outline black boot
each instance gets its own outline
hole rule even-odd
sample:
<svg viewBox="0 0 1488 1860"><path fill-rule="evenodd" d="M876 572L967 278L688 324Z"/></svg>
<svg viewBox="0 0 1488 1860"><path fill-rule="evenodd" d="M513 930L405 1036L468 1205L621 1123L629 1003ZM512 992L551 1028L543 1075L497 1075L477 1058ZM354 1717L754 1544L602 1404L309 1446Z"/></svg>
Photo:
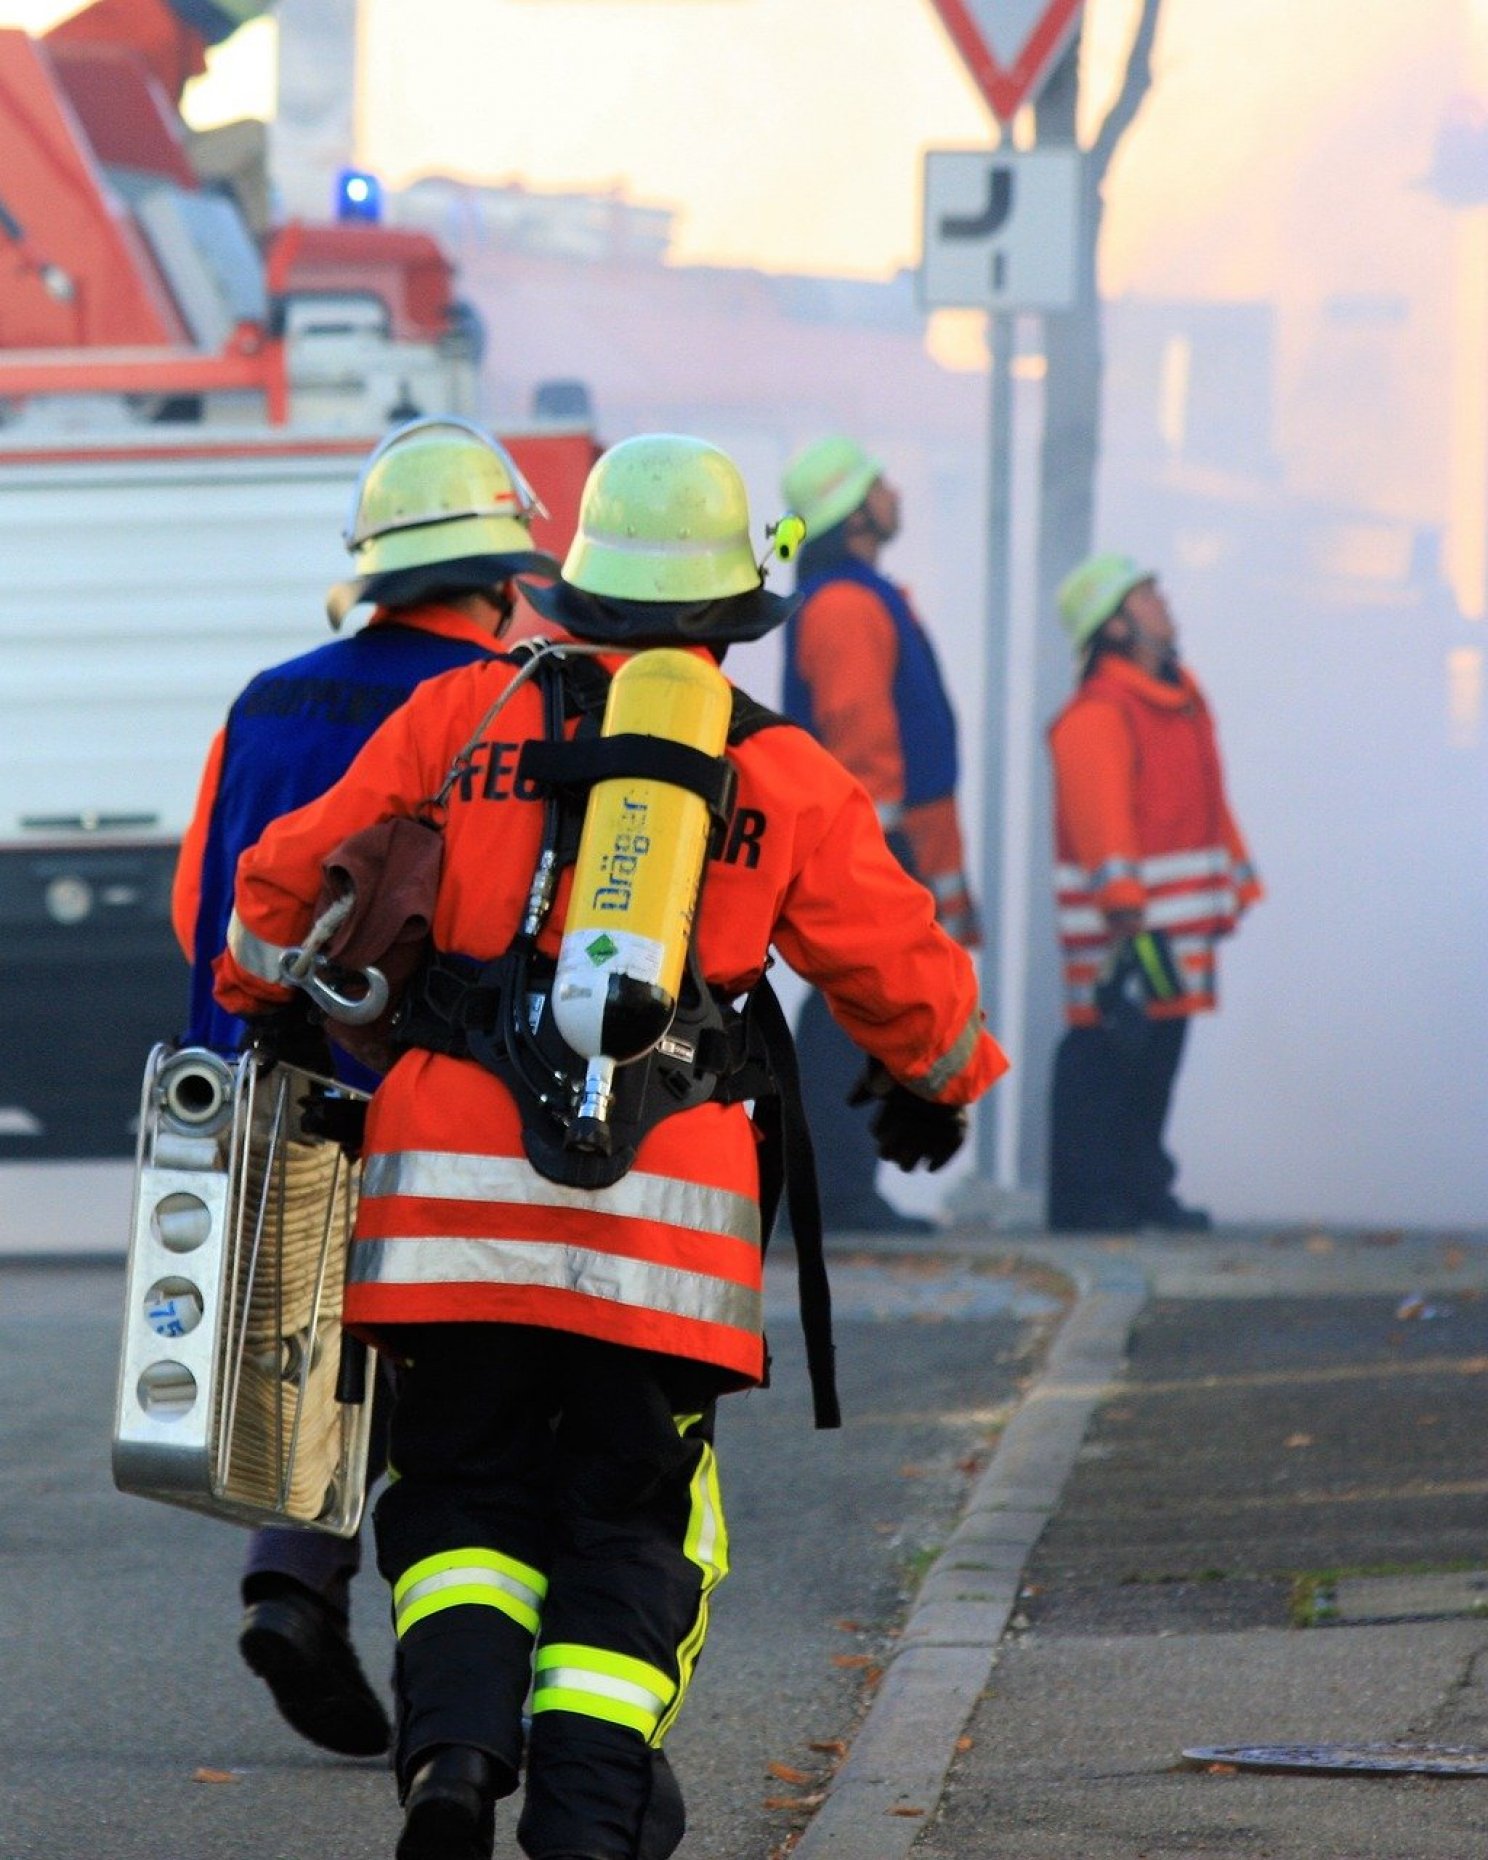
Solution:
<svg viewBox="0 0 1488 1860"><path fill-rule="evenodd" d="M314 1592L287 1578L270 1593L258 1595L246 1608L238 1642L247 1666L267 1683L280 1713L299 1734L322 1747L348 1756L374 1756L387 1752L391 1731L385 1710L366 1679L348 1635L346 1619Z"/></svg>
<svg viewBox="0 0 1488 1860"><path fill-rule="evenodd" d="M405 1824L396 1851L396 1860L491 1860L494 1843L494 1804L498 1794L510 1792L498 1786L498 1765L486 1752L468 1746L448 1745L434 1752L415 1772L405 1802Z"/></svg>

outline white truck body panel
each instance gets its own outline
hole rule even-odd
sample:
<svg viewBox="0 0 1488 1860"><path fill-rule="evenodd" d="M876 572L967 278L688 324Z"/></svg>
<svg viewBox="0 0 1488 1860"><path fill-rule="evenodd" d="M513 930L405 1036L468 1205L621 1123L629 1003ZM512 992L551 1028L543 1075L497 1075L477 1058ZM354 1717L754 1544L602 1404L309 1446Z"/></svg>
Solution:
<svg viewBox="0 0 1488 1860"><path fill-rule="evenodd" d="M323 594L348 566L338 538L367 443L304 438L266 442L256 435L234 442L137 443L78 451L72 459L0 444L0 807L0 848L65 843L82 834L95 845L123 832L131 839L178 839L190 817L204 755L234 696L255 671L327 640Z"/></svg>

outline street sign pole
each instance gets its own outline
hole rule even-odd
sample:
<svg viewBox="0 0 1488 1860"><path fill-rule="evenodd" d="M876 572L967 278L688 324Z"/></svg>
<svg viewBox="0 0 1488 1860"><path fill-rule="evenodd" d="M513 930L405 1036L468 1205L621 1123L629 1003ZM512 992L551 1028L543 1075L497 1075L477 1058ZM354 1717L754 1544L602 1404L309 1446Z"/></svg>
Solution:
<svg viewBox="0 0 1488 1860"><path fill-rule="evenodd" d="M1013 587L1014 414L1012 364L1016 313L1058 314L1071 311L1079 297L1079 240L1086 179L1072 135L1060 150L956 152L927 157L921 294L925 307L976 307L988 310L989 388L987 587L982 709L983 836L980 878L985 937L982 959L983 1004L993 1031L1004 1036L1018 1073L983 1109L976 1126L976 1176L957 1193L962 1215L1004 1223L1029 1218L1030 1190L1043 1173L1029 1153L1041 1144L1045 1119L1029 1099L1039 1091L1045 1068L1024 1062L1044 1033L1037 995L1038 966L1030 946L1031 874L1041 815L1035 775L1037 721L1044 707L1036 613L1018 627ZM1006 125L1021 106L1036 98L1051 71L1075 57L1083 0L931 0L952 44L1000 125Z"/></svg>
<svg viewBox="0 0 1488 1860"><path fill-rule="evenodd" d="M1066 311L1075 301L1082 184L1081 156L1072 148L1057 151L963 150L927 153L921 298L926 307L979 307L988 311L989 413L986 566L986 631L983 651L981 900L986 932L981 968L982 1006L1020 1074L1027 1054L1028 865L1034 803L1030 766L1037 754L1032 717L1034 626L1014 601L1014 334L1018 314ZM1020 1166L1026 1119L1025 1097L1015 1080L999 1090L977 1121L975 1182L957 1197L967 1217L998 1220L1027 1216L1024 1172Z"/></svg>
<svg viewBox="0 0 1488 1860"><path fill-rule="evenodd" d="M1000 1031L1008 1003L1003 952L1006 947L1003 900L1006 896L1006 806L1008 734L1008 652L1012 612L1013 378L1014 317L1007 312L992 312L988 319L989 385L989 430L986 567L986 612L981 741L982 769L982 852L979 895L983 914L981 994L988 1025ZM978 1113L976 1141L976 1175L983 1183L1001 1181L1006 1143L996 1096Z"/></svg>

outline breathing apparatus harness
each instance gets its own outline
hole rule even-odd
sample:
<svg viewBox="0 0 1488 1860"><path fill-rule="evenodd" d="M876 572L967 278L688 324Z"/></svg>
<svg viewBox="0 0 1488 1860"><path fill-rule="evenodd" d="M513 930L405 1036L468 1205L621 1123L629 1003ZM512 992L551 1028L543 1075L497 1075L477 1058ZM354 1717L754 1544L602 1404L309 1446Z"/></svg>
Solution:
<svg viewBox="0 0 1488 1860"><path fill-rule="evenodd" d="M545 643L513 653L528 660L518 679L536 678L543 696L545 737L525 742L516 769L517 783L541 794L544 814L539 854L520 927L504 954L488 961L433 949L414 974L393 1019L394 1044L473 1060L506 1084L519 1110L526 1158L547 1179L587 1191L610 1187L630 1169L645 1135L666 1117L708 1102L753 1102L759 1149L761 1233L767 1245L782 1196L788 1206L798 1262L800 1309L817 1427L840 1426L817 1180L792 1037L777 996L763 975L738 1008L706 984L691 937L674 1017L651 1050L614 1068L613 1092L600 1123L585 1090L586 1061L562 1039L553 1014L554 961L536 947L565 867L576 862L589 792L600 781L638 777L664 782L700 797L711 815L710 853L716 851L733 809L736 774L730 762L658 736L598 733L612 680L587 645ZM783 720L734 688L726 743L735 745ZM437 801L441 806L484 735L489 714L453 766ZM579 725L571 740L565 726L577 716Z"/></svg>

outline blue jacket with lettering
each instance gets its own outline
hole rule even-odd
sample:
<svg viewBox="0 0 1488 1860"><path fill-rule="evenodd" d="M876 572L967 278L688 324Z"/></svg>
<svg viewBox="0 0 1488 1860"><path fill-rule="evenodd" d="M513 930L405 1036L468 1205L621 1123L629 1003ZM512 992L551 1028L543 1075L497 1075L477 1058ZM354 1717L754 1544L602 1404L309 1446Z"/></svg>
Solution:
<svg viewBox="0 0 1488 1860"><path fill-rule="evenodd" d="M456 610L431 604L377 614L364 629L258 674L235 700L202 782L195 819L184 841L173 894L173 921L192 963L187 1041L230 1054L239 1050L244 1024L213 1001L211 964L225 945L238 859L273 820L315 799L341 777L369 737L423 681L501 650L492 636ZM346 1082L371 1090L377 1078L342 1058L337 1067Z"/></svg>

